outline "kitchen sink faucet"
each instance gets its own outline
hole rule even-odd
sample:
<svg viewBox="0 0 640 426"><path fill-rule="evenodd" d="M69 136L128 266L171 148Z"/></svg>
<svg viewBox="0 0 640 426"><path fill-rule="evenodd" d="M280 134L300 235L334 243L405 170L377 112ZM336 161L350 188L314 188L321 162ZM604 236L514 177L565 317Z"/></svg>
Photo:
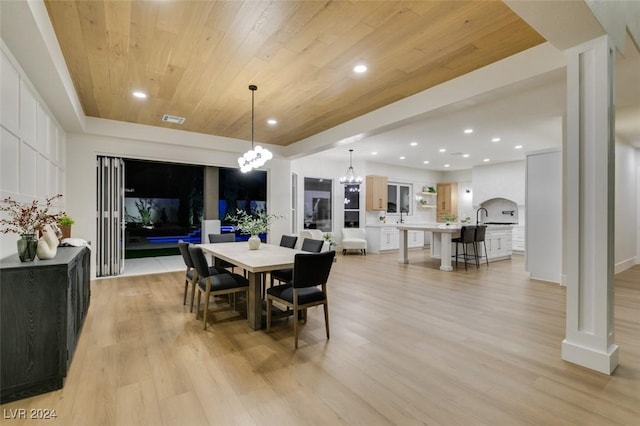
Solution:
<svg viewBox="0 0 640 426"><path fill-rule="evenodd" d="M476 214L476 225L480 224L481 223L479 219L481 215L480 214L481 210L484 210L485 214L485 218L488 217L488 212L486 208L482 207L481 207L477 209Z"/></svg>
<svg viewBox="0 0 640 426"><path fill-rule="evenodd" d="M403 217L402 215L403 211L404 213L408 213L407 209L403 208L401 208L400 211L400 222L399 222L400 224L404 223Z"/></svg>

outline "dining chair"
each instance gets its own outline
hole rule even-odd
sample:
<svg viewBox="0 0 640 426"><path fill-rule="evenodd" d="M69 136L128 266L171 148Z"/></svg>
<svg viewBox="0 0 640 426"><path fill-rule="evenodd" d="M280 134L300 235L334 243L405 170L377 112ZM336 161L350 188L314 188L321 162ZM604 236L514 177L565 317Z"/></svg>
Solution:
<svg viewBox="0 0 640 426"><path fill-rule="evenodd" d="M456 247L455 256L455 263L457 268L459 254L458 249L460 244L462 244L463 252L462 257L464 262L465 270L467 270L467 259L474 259L474 261L477 265L477 256L475 240L476 226L462 226L460 230L460 237L451 239L453 244L454 243ZM467 253L467 249L470 244L473 248L474 254L472 255Z"/></svg>
<svg viewBox="0 0 640 426"><path fill-rule="evenodd" d="M182 241L178 241L178 248L182 257L186 267L185 276L185 285L184 290L183 305L186 305L187 294L189 285L190 283L191 285L190 312L192 312L195 292L195 284L198 278L198 274L194 267L188 248L190 243ZM209 267L209 273L213 275L225 272L224 270L211 266L213 267Z"/></svg>
<svg viewBox="0 0 640 426"><path fill-rule="evenodd" d="M296 349L298 348L299 322L299 312L306 312L307 308L323 304L324 311L326 334L328 340L330 336L327 289L327 283L335 254L335 250L319 253L300 253L295 255L292 279L290 283L276 286L269 288L266 295L267 303L267 333L271 327L271 317L272 305L275 300L293 311L294 333L294 344ZM307 317L305 313L302 317L306 321Z"/></svg>
<svg viewBox="0 0 640 426"><path fill-rule="evenodd" d="M294 249L298 239L298 237L297 236L283 235L282 236L280 242L280 246L289 248Z"/></svg>
<svg viewBox="0 0 640 426"><path fill-rule="evenodd" d="M205 298L205 303L203 315L203 324L205 331L207 327L207 319L209 307L210 296L214 296L244 292L245 294L245 303L248 299L249 281L241 275L227 272L219 274L211 274L206 258L201 248L192 244L188 249L195 268L199 276L197 284L198 294L197 298L196 319L199 315L201 297L204 292Z"/></svg>
<svg viewBox="0 0 640 426"><path fill-rule="evenodd" d="M235 242L235 233L226 233L224 234L208 234L208 238L210 243L214 243ZM226 268L224 269L230 268L231 272L234 272L235 265L222 259L214 258L214 265L221 268Z"/></svg>
<svg viewBox="0 0 640 426"><path fill-rule="evenodd" d="M288 268L284 269L271 271L270 276L270 287L274 287L274 280L287 283L287 282L291 281L293 273L293 269ZM322 249L324 242L323 240L318 240L307 238L305 238L302 243L301 250L312 253L320 253Z"/></svg>

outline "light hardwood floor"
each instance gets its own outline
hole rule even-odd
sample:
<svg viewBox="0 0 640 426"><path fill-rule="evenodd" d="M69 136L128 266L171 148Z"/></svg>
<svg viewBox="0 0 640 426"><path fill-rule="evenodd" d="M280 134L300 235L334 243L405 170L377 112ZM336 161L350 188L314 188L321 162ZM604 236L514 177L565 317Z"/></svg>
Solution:
<svg viewBox="0 0 640 426"><path fill-rule="evenodd" d="M423 251L410 251L410 265L398 264L396 254L338 256L329 281L331 340L325 340L322 308L310 309L308 323L301 329L299 350L294 352L291 319L277 323L272 334L251 330L244 319L224 319L226 310L206 331L182 303L182 272L93 281L91 306L64 389L3 405L3 425L41 424L54 425L345 425L475 425L640 424L640 269L639 265L616 276L616 341L621 347L619 368L609 377L560 360L560 349L565 327L565 289L555 284L529 280L525 274L522 256L474 269L442 273ZM6 419L9 409L56 409L57 419L47 421Z"/></svg>

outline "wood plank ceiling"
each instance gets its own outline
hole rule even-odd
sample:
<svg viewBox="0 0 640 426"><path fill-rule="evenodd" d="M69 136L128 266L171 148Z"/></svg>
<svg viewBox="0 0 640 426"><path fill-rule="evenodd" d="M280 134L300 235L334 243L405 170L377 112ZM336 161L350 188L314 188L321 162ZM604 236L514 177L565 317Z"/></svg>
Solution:
<svg viewBox="0 0 640 426"><path fill-rule="evenodd" d="M248 84L259 86L255 96L255 140L285 146L371 111L544 42L543 38L501 2L497 1L90 1L44 0L86 116L180 129L207 134L250 140L251 95ZM184 125L161 122L162 114L186 117ZM356 75L351 69L362 61L370 68L366 74ZM146 100L135 99L130 95L135 89L149 93ZM267 126L267 118L277 118L278 126Z"/></svg>

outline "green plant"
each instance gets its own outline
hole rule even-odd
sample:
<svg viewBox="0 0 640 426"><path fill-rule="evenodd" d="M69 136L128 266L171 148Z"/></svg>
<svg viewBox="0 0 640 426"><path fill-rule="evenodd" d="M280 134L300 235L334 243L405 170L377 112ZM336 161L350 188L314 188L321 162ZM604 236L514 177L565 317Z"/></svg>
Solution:
<svg viewBox="0 0 640 426"><path fill-rule="evenodd" d="M62 215L59 219L58 221L58 225L63 226L70 226L74 224L75 222L72 218L66 215Z"/></svg>
<svg viewBox="0 0 640 426"><path fill-rule="evenodd" d="M443 214L441 219L447 223L455 222L457 219L457 215L455 214Z"/></svg>
<svg viewBox="0 0 640 426"><path fill-rule="evenodd" d="M237 209L235 214L227 214L225 219L228 221L236 224L236 228L243 234L257 235L261 233L265 233L269 231L269 228L272 222L280 218L280 216L265 213L261 211L254 214L248 214L245 210Z"/></svg>
<svg viewBox="0 0 640 426"><path fill-rule="evenodd" d="M428 189L428 191L426 192L431 193L436 193L436 189L432 186L429 186Z"/></svg>

